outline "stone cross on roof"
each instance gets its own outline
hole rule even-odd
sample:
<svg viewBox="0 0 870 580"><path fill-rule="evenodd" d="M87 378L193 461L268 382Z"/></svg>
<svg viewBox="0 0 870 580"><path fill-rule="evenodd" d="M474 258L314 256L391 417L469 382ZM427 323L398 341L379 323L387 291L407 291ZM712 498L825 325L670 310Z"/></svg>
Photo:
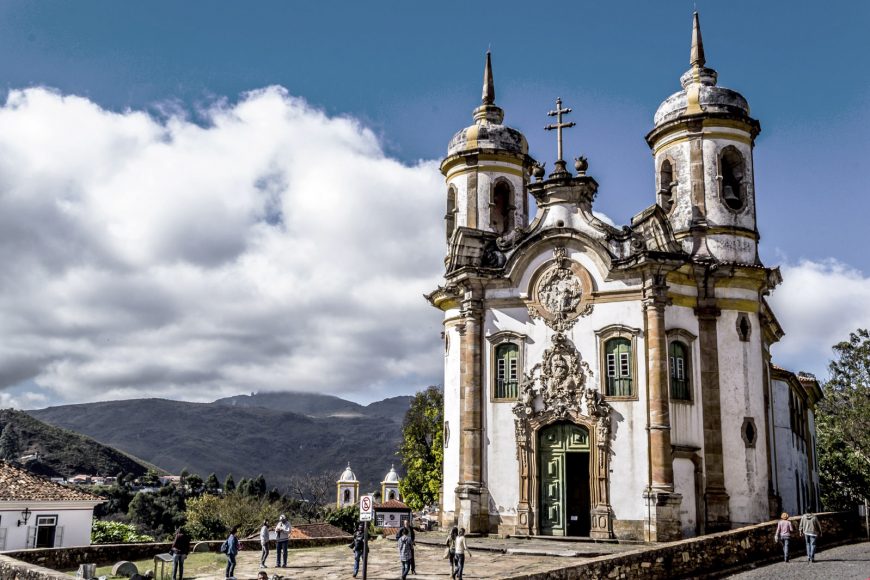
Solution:
<svg viewBox="0 0 870 580"><path fill-rule="evenodd" d="M557 130L557 153L556 170L554 174L560 171L566 171L565 164L563 157L563 141L562 130L568 128L574 127L576 124L573 122L562 122L562 115L573 112L571 108L562 108L562 103L561 98L557 98L556 103L556 109L548 112L548 116L557 116L557 122L546 126L545 130Z"/></svg>

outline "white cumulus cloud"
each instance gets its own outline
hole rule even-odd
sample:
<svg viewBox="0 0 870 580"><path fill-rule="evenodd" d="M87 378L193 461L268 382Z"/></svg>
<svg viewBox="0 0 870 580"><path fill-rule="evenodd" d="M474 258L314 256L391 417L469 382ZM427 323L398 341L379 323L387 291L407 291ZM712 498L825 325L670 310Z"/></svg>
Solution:
<svg viewBox="0 0 870 580"><path fill-rule="evenodd" d="M796 264L788 264L781 267L784 283L771 294L770 302L786 333L783 339L773 347L774 362L793 371L803 370L814 373L822 381L828 376L827 365L833 357L832 345L847 339L850 333L859 328L870 328L870 278L860 271L831 258L826 261L802 261Z"/></svg>
<svg viewBox="0 0 870 580"><path fill-rule="evenodd" d="M295 389L350 394L365 400L405 393L440 379L439 314L421 298L440 278L442 254L443 182L434 162L405 165L386 156L373 133L352 119L330 117L275 87L247 93L237 103L219 103L200 113L201 123L173 113L161 118L139 111L111 112L88 100L39 88L10 92L0 119L0 389L33 383L42 398L3 396L0 402L30 404L49 396L52 403L158 395L199 401L250 390Z"/></svg>

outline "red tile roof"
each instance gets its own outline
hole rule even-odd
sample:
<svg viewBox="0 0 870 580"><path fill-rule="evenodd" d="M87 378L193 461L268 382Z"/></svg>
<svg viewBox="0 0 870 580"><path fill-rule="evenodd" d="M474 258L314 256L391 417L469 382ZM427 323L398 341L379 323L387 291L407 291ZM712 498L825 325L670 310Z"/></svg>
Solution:
<svg viewBox="0 0 870 580"><path fill-rule="evenodd" d="M333 525L325 523L315 523L311 524L304 524L294 525L291 530L291 538L301 539L302 538L326 538L350 536L347 532Z"/></svg>
<svg viewBox="0 0 870 580"><path fill-rule="evenodd" d="M387 500L389 501L374 505L375 509L399 509L406 510L410 511L410 507L403 503L397 500Z"/></svg>
<svg viewBox="0 0 870 580"><path fill-rule="evenodd" d="M0 501L82 501L101 502L106 500L95 495L52 482L8 463L0 461Z"/></svg>

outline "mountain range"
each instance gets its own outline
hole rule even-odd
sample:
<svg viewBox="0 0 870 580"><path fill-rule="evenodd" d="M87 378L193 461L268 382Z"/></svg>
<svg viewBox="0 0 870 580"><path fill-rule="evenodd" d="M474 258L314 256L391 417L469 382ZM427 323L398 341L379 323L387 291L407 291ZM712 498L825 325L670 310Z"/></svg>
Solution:
<svg viewBox="0 0 870 580"><path fill-rule="evenodd" d="M0 459L23 464L31 472L48 477L70 477L78 474L115 476L128 473L138 476L155 467L115 449L99 443L91 438L40 421L24 412L11 409L0 410Z"/></svg>
<svg viewBox="0 0 870 580"><path fill-rule="evenodd" d="M213 472L222 480L231 472L237 481L263 474L268 484L283 490L294 475L333 473L337 479L349 461L363 491L375 491L393 463L400 467L396 453L401 437L401 425L412 398L408 396L391 398L364 406L334 396L308 393L266 392L225 398L209 403L193 403L161 399L139 399L58 406L27 412L39 420L86 435L100 442L133 455L175 474L184 469L204 477Z"/></svg>

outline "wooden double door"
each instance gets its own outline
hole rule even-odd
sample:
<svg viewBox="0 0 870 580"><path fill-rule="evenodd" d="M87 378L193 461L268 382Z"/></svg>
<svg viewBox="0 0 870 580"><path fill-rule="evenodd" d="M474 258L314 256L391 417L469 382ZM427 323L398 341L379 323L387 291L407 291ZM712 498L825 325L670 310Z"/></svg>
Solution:
<svg viewBox="0 0 870 580"><path fill-rule="evenodd" d="M539 530L542 535L567 536L589 536L591 527L590 444L589 431L583 426L568 422L559 422L543 427L538 434L538 446L540 485L540 523Z"/></svg>

